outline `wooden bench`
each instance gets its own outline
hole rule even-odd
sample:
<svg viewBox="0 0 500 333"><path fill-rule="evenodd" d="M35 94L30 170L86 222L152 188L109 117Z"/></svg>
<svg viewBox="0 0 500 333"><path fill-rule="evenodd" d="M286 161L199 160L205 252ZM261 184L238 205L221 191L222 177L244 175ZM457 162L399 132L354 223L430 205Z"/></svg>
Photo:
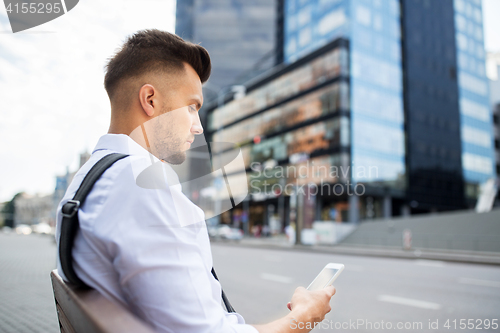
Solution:
<svg viewBox="0 0 500 333"><path fill-rule="evenodd" d="M112 332L121 333L125 332L144 333L154 333L153 328L141 320L123 307L107 299L95 290L91 289L79 289L66 282L64 282L58 274L56 269L51 272L51 277L54 294L60 329L61 333L105 333Z"/></svg>

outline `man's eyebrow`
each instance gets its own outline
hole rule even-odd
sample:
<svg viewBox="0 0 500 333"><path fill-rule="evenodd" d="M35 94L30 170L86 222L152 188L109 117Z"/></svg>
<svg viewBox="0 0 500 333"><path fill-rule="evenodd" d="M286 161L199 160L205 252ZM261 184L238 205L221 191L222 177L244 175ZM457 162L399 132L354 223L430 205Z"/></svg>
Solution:
<svg viewBox="0 0 500 333"><path fill-rule="evenodd" d="M197 109L200 109L202 105L201 98L200 99L199 95L191 95L190 97L189 95L189 100L192 101L194 101L197 107Z"/></svg>

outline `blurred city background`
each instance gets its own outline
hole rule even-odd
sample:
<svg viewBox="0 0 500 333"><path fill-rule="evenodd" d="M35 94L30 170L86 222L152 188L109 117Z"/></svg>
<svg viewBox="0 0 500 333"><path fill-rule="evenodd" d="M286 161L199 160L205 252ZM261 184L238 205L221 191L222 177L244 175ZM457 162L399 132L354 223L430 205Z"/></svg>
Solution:
<svg viewBox="0 0 500 333"><path fill-rule="evenodd" d="M9 277L0 282L0 331L12 332L57 331L57 324L48 273L55 265L55 248L52 238L57 206L78 168L87 161L98 137L106 132L109 108L102 90L102 65L126 34L142 28L162 28L207 48L212 60L212 75L204 87L204 104L200 112L206 141L233 144L213 151L213 160L227 161L241 155L245 170L239 172L223 167L225 180L182 189L194 202L201 205L207 197L216 203L207 224L214 246L214 261L229 297L248 322L265 322L286 313L286 302L297 285L307 285L327 262L343 262L347 269L338 280L333 312L326 317L339 322L352 320L423 321L422 331L430 331L429 322L439 319L441 331L447 319L500 320L497 310L500 304L500 203L498 176L500 172L500 15L500 0L180 0L161 5L151 0L135 14L130 1L114 7L114 16L101 9L93 20L98 28L81 33L78 27L100 4L95 0L79 4L72 12L78 25L68 20L47 24L47 29L14 37L0 35L0 55L4 122L1 152L3 167L0 210L0 267ZM42 40L54 63L41 59L25 68L13 50L21 44L32 58L35 39ZM180 178L193 178L206 168L193 155L180 170ZM11 115L20 99L18 89L24 86L38 98L27 99L21 115ZM82 34L80 41L60 41L65 25L71 25L68 34ZM74 57L75 61L62 60L56 78L48 78L51 68L58 68L58 56ZM33 114L41 104L42 115L59 119L39 122ZM97 63L95 78L82 73ZM35 321L26 320L27 313L41 313ZM157 7L150 22L144 18L152 7ZM243 179L247 189L230 186ZM71 77L62 75L66 67L74 70ZM61 91L61 83L77 88ZM60 101L52 97L59 93L67 96ZM0 22L6 28L4 13L0 13ZM23 126L33 126L36 137ZM16 80L16 87L8 85L9 79ZM28 138L24 146L14 145ZM56 45L53 54L47 45Z"/></svg>

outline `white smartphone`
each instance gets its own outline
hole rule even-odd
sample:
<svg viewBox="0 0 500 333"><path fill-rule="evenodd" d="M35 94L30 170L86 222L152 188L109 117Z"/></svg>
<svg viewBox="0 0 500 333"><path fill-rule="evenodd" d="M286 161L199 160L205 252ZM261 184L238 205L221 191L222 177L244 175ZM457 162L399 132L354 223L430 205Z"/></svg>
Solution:
<svg viewBox="0 0 500 333"><path fill-rule="evenodd" d="M325 287L333 284L333 283L343 270L345 265L336 263L328 263L308 287L307 290L319 290L325 288Z"/></svg>

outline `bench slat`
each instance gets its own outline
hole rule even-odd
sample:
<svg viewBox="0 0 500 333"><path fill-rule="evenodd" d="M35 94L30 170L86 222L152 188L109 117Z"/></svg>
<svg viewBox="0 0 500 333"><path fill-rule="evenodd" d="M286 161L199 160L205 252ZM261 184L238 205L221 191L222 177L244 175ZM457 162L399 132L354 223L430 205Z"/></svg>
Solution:
<svg viewBox="0 0 500 333"><path fill-rule="evenodd" d="M124 333L128 332L135 333L153 333L154 329L128 311L126 308L107 299L95 290L91 289L79 289L66 282L64 282L58 274L56 269L51 272L52 285L61 328L61 332L76 333Z"/></svg>
<svg viewBox="0 0 500 333"><path fill-rule="evenodd" d="M59 321L61 332L62 333L76 333L70 323L59 304L56 304L56 307Z"/></svg>

